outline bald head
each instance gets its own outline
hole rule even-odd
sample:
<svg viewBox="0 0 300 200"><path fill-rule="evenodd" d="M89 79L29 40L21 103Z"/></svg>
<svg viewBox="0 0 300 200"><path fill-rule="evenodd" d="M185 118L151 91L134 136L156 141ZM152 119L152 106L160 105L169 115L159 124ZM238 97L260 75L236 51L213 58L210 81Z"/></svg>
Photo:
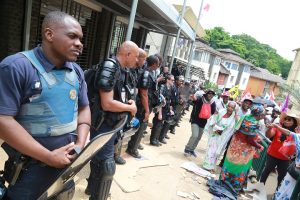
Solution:
<svg viewBox="0 0 300 200"><path fill-rule="evenodd" d="M139 51L138 62L137 63L137 67L142 67L144 64L146 60L147 56L147 52L141 48L139 48L138 51Z"/></svg>
<svg viewBox="0 0 300 200"><path fill-rule="evenodd" d="M120 47L117 53L117 56L116 56L122 67L124 67L135 68L138 59L139 53L139 48L134 42L130 41L125 41Z"/></svg>

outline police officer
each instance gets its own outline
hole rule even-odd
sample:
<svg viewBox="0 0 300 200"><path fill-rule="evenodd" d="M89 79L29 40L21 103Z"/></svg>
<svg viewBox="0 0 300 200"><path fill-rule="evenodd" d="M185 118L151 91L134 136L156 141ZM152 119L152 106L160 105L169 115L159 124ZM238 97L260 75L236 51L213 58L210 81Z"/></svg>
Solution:
<svg viewBox="0 0 300 200"><path fill-rule="evenodd" d="M122 76L124 76L124 83L126 86L126 92L128 93L127 98L136 101L136 90L138 75L139 72L137 68L123 68L125 69L121 69ZM123 137L121 134L119 138L118 136L115 142L115 151L114 155L115 163L121 165L127 164L126 163L126 161L121 155L123 143ZM137 64L136 66L139 68L138 62L139 63L140 62L144 63L146 58L146 53L144 56L143 54L145 51L141 49L139 47L139 54Z"/></svg>
<svg viewBox="0 0 300 200"><path fill-rule="evenodd" d="M103 122L100 126L99 130L95 131L91 130L91 139L104 132L112 130L117 123L121 120L121 112L129 112L133 116L135 115L137 110L135 102L131 100L126 101L126 93L124 93L124 83L125 77L122 76L121 70L123 70L127 67L135 67L136 65L138 54L138 47L134 42L126 41L120 47L115 58L111 59L105 60L97 72L95 80L95 88L99 90L100 104L100 109L104 111L105 115ZM117 136L115 136L110 139L90 162L90 167L91 171L88 180L88 185L86 189L86 193L91 195L90 200L106 200L108 196L115 171L114 150L114 142Z"/></svg>
<svg viewBox="0 0 300 200"><path fill-rule="evenodd" d="M182 86L184 80L182 80L180 76L176 76L178 77L175 77L175 85L174 83L173 88L174 90L172 99L175 99L174 106L175 114L174 118L175 122L175 124L171 125L169 129L170 131L170 133L175 134L175 126L178 126L179 121L181 117L183 109L183 106L184 102L180 93L180 89Z"/></svg>
<svg viewBox="0 0 300 200"><path fill-rule="evenodd" d="M166 74L166 84L162 85L160 89L160 94L164 96L165 101L165 105L162 108L160 112L156 113L155 118L156 119L154 124L152 125L156 128L152 128L151 137L153 142L153 137L157 142L157 140L161 143L165 144L167 143L165 139L167 133L169 129L170 125L169 121L174 117L174 113L173 109L174 105L174 96L173 92L174 92L173 86L174 82L174 76L170 74Z"/></svg>
<svg viewBox="0 0 300 200"><path fill-rule="evenodd" d="M13 200L30 199L37 199L55 179L62 169L71 163L75 156L70 154L75 147L83 148L90 128L90 111L88 103L86 86L82 70L75 62L82 51L83 46L80 41L83 35L81 27L77 20L71 16L62 12L56 11L51 12L46 15L42 24L42 44L30 51L15 54L4 59L0 64L0 138L4 140L8 148L17 154L10 155L5 165L10 166L10 162L14 165L5 169L8 174L16 175L14 171L9 171L16 167L13 155L19 155L19 152L31 158L28 163L24 163L23 168L14 185L9 185L7 194L8 198Z"/></svg>
<svg viewBox="0 0 300 200"><path fill-rule="evenodd" d="M143 73L140 73L137 86L138 90L137 100L138 110L136 117L140 120L141 124L139 130L132 136L130 141L129 141L127 150L126 151L128 154L136 158L140 158L141 156L138 151L138 148L140 144L143 134L147 127L150 113L150 110L152 110L151 99L150 100L148 93L152 91L151 88L155 88L156 87L156 83L154 78L152 76L150 79L150 73L155 71L158 67L159 65L159 61L157 57L155 56L149 56L146 63L145 63L147 66ZM142 51L141 50L140 55L146 55L146 51ZM143 62L142 63L142 58L138 64L140 66L141 66Z"/></svg>

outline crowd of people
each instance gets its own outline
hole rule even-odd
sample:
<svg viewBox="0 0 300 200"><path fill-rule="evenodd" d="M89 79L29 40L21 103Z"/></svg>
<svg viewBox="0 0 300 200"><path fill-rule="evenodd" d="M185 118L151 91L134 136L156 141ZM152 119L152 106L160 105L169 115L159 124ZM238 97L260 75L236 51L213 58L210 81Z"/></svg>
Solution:
<svg viewBox="0 0 300 200"><path fill-rule="evenodd" d="M218 173L218 164L221 168L219 180L226 182L238 193L244 190L253 160L264 148L260 143L264 135L272 140L267 152L267 160L260 181L265 183L270 173L276 169L278 173L278 187L274 199L288 197L298 178L300 140L297 135L300 117L294 113L280 113L279 108L273 108L272 113L267 113L263 105L255 104L252 99L244 99L240 102L235 102L227 91L223 91L219 97L213 89L197 85L197 81L186 81L180 67L170 73L162 57L157 54L148 56L146 52L132 41L126 41L120 46L116 55L103 61L97 70L92 85L95 90L92 102L89 98L83 70L75 63L82 50L82 29L77 20L66 13L55 11L46 15L42 25L42 43L32 50L15 54L4 59L0 64L0 137L4 142L5 150L10 149L6 163L5 176L8 185L6 198L14 200L27 199L37 199L55 179L60 172L76 158L75 148L83 149L88 140L114 129L116 124L127 114L131 120L135 116L139 121L139 128L131 137L126 150L128 154L136 158L141 158L140 150L144 148L141 142L149 122L149 115L153 113L152 127L150 137L150 145L157 147L167 143L168 133L175 134L182 117L192 105L192 109L190 118L191 134L183 151L184 156L198 156L195 150L204 133L209 137L202 167L212 173ZM116 168L115 163L123 164L127 163L121 156L123 133L117 132L90 161L90 172L85 193L89 195L91 200L107 200ZM288 141L294 141L296 145L296 159L287 156L279 150ZM21 154L30 157L29 161L22 165L17 174L14 165ZM63 199L71 199L73 194L69 192ZM13 184L7 177L15 177ZM288 187L281 182L288 181ZM68 190L74 189L74 182Z"/></svg>

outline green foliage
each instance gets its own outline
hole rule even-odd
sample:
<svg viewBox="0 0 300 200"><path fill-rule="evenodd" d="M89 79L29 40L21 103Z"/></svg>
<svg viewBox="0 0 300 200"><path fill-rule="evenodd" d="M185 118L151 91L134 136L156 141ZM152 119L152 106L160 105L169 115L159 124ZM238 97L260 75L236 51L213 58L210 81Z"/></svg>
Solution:
<svg viewBox="0 0 300 200"><path fill-rule="evenodd" d="M300 89L299 84L288 85L286 84L282 84L281 86L280 84L280 89L281 93L280 95L282 98L283 101L288 93L290 96L290 104L297 106L300 106Z"/></svg>
<svg viewBox="0 0 300 200"><path fill-rule="evenodd" d="M277 54L276 50L267 44L263 44L259 42L254 38L246 34L232 35L232 36L221 27L216 27L212 29L206 30L206 35L203 39L208 42L210 46L216 49L221 48L229 48L239 53L241 57L255 65L255 66L267 69L274 74L281 74L283 78L287 78L292 62L293 61L289 61Z"/></svg>
<svg viewBox="0 0 300 200"><path fill-rule="evenodd" d="M217 93L218 93L218 89L219 90L217 85L214 83L207 80L203 83L204 88L207 89L211 89Z"/></svg>

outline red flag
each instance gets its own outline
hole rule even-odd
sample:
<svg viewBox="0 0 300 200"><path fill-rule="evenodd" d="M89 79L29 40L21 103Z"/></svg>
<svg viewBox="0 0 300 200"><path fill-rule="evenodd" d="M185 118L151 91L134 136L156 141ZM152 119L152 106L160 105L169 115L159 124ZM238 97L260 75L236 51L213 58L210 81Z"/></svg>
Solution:
<svg viewBox="0 0 300 200"><path fill-rule="evenodd" d="M252 99L252 95L251 95L250 91L248 91L245 93L244 94L241 99L243 101L245 99Z"/></svg>
<svg viewBox="0 0 300 200"><path fill-rule="evenodd" d="M203 10L207 12L209 11L210 7L210 5L208 3L204 6Z"/></svg>

